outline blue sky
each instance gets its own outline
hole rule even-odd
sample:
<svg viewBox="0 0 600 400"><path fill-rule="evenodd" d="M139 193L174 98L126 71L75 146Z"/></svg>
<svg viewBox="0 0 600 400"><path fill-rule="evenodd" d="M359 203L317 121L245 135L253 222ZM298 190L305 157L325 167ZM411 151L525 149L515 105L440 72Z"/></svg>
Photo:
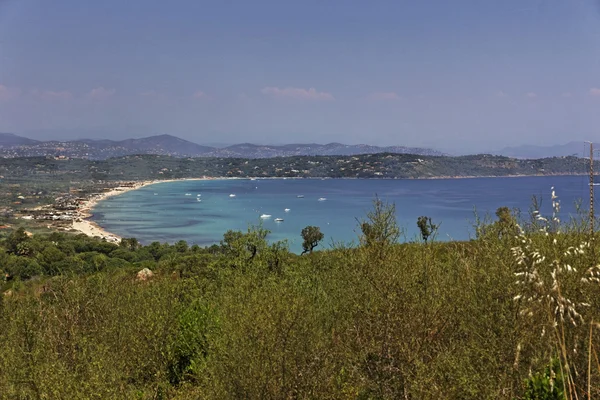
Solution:
<svg viewBox="0 0 600 400"><path fill-rule="evenodd" d="M600 0L380 0L362 1L344 0L162 1L0 0L0 132L11 132L35 138L134 137L168 133L200 143L239 143L341 142L432 147L453 152L487 151L518 144L554 144L577 140L600 140Z"/></svg>

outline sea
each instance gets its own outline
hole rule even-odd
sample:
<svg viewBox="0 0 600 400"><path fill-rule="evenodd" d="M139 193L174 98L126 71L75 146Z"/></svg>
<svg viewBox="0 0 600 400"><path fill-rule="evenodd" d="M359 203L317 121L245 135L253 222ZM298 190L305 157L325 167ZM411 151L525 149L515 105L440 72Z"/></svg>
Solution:
<svg viewBox="0 0 600 400"><path fill-rule="evenodd" d="M561 205L560 218L564 220L577 215L578 203L584 209L588 209L589 189L588 177L582 176L545 176L536 177L386 180L382 179L245 179L195 180L158 183L112 197L98 203L93 212L92 220L108 231L123 237L135 237L144 245L155 241L172 243L182 240L202 246L217 245L227 230L246 231L249 227L261 225L270 232L267 237L269 241L286 240L291 251L302 252L301 230L308 225L318 226L326 237L319 248L327 248L341 244L350 246L358 243L360 223L373 208L375 197L395 206L398 222L403 231L402 241L418 240L417 217L428 216L439 226L437 240L467 240L474 237L474 224L477 219L493 218L497 208L505 206L527 214L531 208L533 195L541 202L540 211L545 216L552 215L551 190L553 186Z"/></svg>

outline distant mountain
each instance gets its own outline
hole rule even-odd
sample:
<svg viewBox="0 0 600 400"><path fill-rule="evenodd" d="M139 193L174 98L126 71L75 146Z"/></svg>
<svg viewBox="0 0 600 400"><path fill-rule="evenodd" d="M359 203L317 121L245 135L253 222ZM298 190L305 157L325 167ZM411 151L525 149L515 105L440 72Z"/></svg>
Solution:
<svg viewBox="0 0 600 400"><path fill-rule="evenodd" d="M221 148L209 146L204 146L170 135L161 135L135 139L126 139L121 141L84 139L64 142L56 141L48 141L42 142L24 138L15 135L5 134L7 138L6 143L13 143L0 149L0 156L7 157L50 156L62 156L74 158L103 159L135 154L149 154L166 155L178 157L213 157L236 158L270 158L274 157L332 155L350 155L388 153L442 156L442 153L432 149L397 146L382 147L366 145L347 145L339 143L319 144L293 144L276 146L258 145L247 143L233 145ZM19 138L10 142L9 137ZM0 148L3 142L0 139Z"/></svg>
<svg viewBox="0 0 600 400"><path fill-rule="evenodd" d="M347 145L339 143L331 143L323 145L317 144L293 144L274 146L244 143L216 149L208 154L212 156L227 157L256 158L270 158L274 157L331 155L348 155L371 154L386 153L409 154L440 156L444 154L435 150L424 148L416 148L400 146L379 147L361 144L357 145Z"/></svg>
<svg viewBox="0 0 600 400"><path fill-rule="evenodd" d="M512 147L507 147L499 151L492 153L494 154L523 159L532 159L552 157L577 156L578 157L589 157L589 145L583 142L577 142L573 141L566 144L549 146L527 145ZM595 147L599 145L594 144Z"/></svg>
<svg viewBox="0 0 600 400"><path fill-rule="evenodd" d="M0 148L27 145L33 145L41 142L34 140L30 139L13 134L9 133L0 133Z"/></svg>
<svg viewBox="0 0 600 400"><path fill-rule="evenodd" d="M164 134L162 135L136 139L126 139L121 141L103 140L88 140L80 141L86 143L92 147L97 147L108 148L113 147L126 149L134 153L155 154L163 154L189 156L194 156L212 151L214 148L197 144L171 135Z"/></svg>

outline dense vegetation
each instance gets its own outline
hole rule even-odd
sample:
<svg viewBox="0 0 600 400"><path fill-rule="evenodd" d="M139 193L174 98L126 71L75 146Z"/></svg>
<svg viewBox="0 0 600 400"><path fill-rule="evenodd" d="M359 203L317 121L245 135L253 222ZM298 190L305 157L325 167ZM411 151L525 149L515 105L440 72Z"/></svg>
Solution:
<svg viewBox="0 0 600 400"><path fill-rule="evenodd" d="M284 243L267 244L267 233L259 227L243 232L227 232L221 244L210 248L188 247L186 243L139 245L135 239L125 239L119 246L83 236L57 234L30 236L18 229L0 239L0 267L7 276L0 302L0 397L17 399L226 398L479 399L530 399L595 398L600 397L600 365L596 354L600 344L596 321L600 321L598 294L600 273L596 266L597 243L589 239L584 223L561 226L556 215L546 218L534 213L531 219L517 226L517 217L507 209L498 210L496 222L477 226L477 238L469 242L436 243L434 222L421 218L423 242L400 243L402 229L395 224L394 207L376 201L374 208L360 224L361 235L359 247L314 251L301 256L289 253ZM154 276L135 274L147 267Z"/></svg>
<svg viewBox="0 0 600 400"><path fill-rule="evenodd" d="M141 180L183 178L203 176L222 177L316 177L343 178L420 178L450 176L491 176L553 174L578 174L586 172L585 160L577 157L558 157L534 160L520 160L501 156L475 155L457 157L445 156L425 156L383 153L352 156L299 156L258 159L228 158L178 158L166 156L148 155L128 156L101 161L80 159L57 160L51 157L0 159L0 173L7 181L14 180L49 178L60 180Z"/></svg>

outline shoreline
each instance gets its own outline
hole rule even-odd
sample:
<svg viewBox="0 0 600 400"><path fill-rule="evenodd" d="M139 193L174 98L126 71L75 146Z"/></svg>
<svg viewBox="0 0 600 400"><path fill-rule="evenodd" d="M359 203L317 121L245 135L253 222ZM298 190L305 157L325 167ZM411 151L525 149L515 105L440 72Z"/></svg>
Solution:
<svg viewBox="0 0 600 400"><path fill-rule="evenodd" d="M72 224L72 229L91 237L99 237L113 243L119 243L122 237L106 230L90 219L93 215L93 209L98 203L112 197L120 195L131 191L140 189L144 187L156 184L183 181L196 181L216 179L222 178L184 178L180 179L155 180L147 181L123 181L108 191L103 193L92 195L78 206ZM127 186L122 185L127 182Z"/></svg>
<svg viewBox="0 0 600 400"><path fill-rule="evenodd" d="M242 179L258 179L263 180L286 179L294 180L299 179L308 179L323 180L327 179L376 180L439 180L462 179L505 178L545 177L552 176L584 176L585 174L579 173L569 174L543 174L521 175L485 176L444 176L412 178L350 178L312 177L308 178L298 177L246 177L242 178L220 177L184 178L160 180L132 181L123 181L108 191L103 193L92 195L81 204L76 211L72 224L72 229L91 237L99 237L113 243L119 243L122 237L106 230L90 219L93 215L93 209L100 202L109 198L116 196L154 184L185 181L221 180ZM128 186L123 186L126 182Z"/></svg>

